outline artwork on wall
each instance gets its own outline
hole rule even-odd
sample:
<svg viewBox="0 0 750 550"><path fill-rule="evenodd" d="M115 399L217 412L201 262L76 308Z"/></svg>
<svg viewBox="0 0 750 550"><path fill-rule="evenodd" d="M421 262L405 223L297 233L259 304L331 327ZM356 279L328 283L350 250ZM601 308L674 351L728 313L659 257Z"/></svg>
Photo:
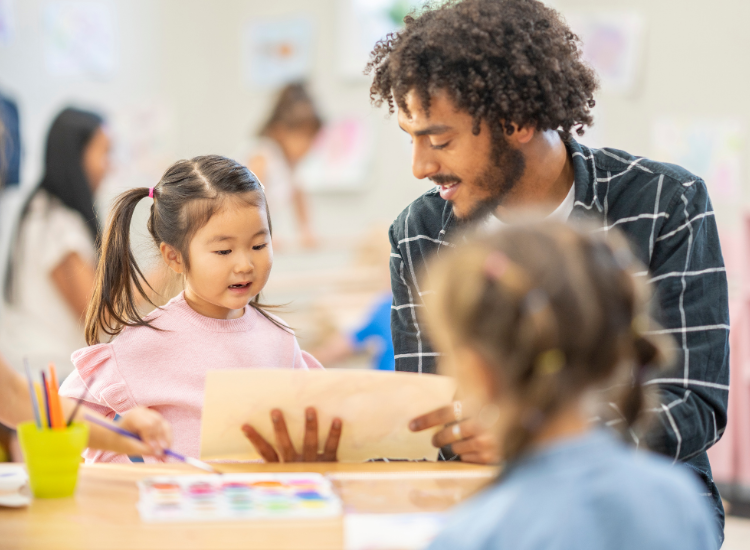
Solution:
<svg viewBox="0 0 750 550"><path fill-rule="evenodd" d="M396 31L403 25L403 18L414 8L422 4L421 0L339 0L338 29L338 37L339 73L346 78L362 79L365 66L369 59L369 55L377 41L383 38L389 33Z"/></svg>
<svg viewBox="0 0 750 550"><path fill-rule="evenodd" d="M174 138L177 131L173 111L168 101L153 99L148 101L131 104L121 105L110 117L110 126L115 139L114 155L115 159L115 173L121 185L127 187L142 186L144 181L157 181L163 172L174 159Z"/></svg>
<svg viewBox="0 0 750 550"><path fill-rule="evenodd" d="M583 14L566 13L565 17L571 28L582 41L582 54L585 61L595 69L600 79L602 91L625 95L633 92L638 82L641 72L644 54L645 20L638 12L613 12L595 12Z"/></svg>
<svg viewBox="0 0 750 550"><path fill-rule="evenodd" d="M311 70L313 55L314 23L310 17L293 17L295 18L254 20L245 26L242 39L242 57L244 81L248 86L266 88L280 87L288 83L304 79L308 76Z"/></svg>
<svg viewBox="0 0 750 550"><path fill-rule="evenodd" d="M371 128L364 119L352 116L338 119L326 124L320 132L310 152L299 166L298 175L301 184L309 191L349 191L362 189L365 181L372 154Z"/></svg>
<svg viewBox="0 0 750 550"><path fill-rule="evenodd" d="M745 132L742 122L736 119L703 119L672 117L663 117L656 120L652 128L652 150L654 159L679 165L700 177L705 181L713 202L734 203L741 198L742 168L742 157L745 146Z"/></svg>
<svg viewBox="0 0 750 550"><path fill-rule="evenodd" d="M86 0L52 2L46 5L44 12L45 54L46 67L50 74L57 76L84 76L104 78L111 77L116 69L116 52L115 19L111 4Z"/></svg>
<svg viewBox="0 0 750 550"><path fill-rule="evenodd" d="M0 44L7 44L12 40L15 28L14 11L13 0L0 0Z"/></svg>

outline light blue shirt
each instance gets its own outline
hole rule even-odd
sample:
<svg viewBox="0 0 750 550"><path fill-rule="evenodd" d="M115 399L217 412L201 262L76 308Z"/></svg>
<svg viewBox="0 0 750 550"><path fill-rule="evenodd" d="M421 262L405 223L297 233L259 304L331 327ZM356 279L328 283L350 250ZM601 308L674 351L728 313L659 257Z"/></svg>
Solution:
<svg viewBox="0 0 750 550"><path fill-rule="evenodd" d="M682 465L673 466L665 458L646 452L635 452L602 428L581 436L560 442L512 465L502 480L460 506L450 518L445 529L436 538L428 550L708 550L718 548L715 526L704 499L699 494L706 491Z"/></svg>

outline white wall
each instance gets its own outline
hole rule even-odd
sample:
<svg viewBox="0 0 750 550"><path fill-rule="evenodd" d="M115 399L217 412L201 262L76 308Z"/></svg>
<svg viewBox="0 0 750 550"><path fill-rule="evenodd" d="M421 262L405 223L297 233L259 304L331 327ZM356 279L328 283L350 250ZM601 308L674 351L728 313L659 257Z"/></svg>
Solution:
<svg viewBox="0 0 750 550"><path fill-rule="evenodd" d="M254 18L305 13L315 18L316 32L312 85L324 113L330 117L353 113L369 117L375 131L375 159L364 190L358 193L317 195L313 199L316 224L323 235L354 234L372 222L393 218L413 198L429 187L411 176L408 142L398 129L395 120L369 105L367 82L342 81L335 68L337 0L100 0L113 6L117 15L119 60L117 73L109 80L55 78L48 75L43 63L42 0L15 0L17 27L14 40L0 47L0 88L19 99L25 148L24 177L26 184L38 180L44 136L52 115L67 102L104 109L118 125L144 106L155 105L166 114L155 163L139 170L123 165L110 187L153 184L162 169L175 159L212 152L234 155L241 140L260 123L273 97L268 91L249 89L242 83L240 45L242 27ZM645 65L640 86L628 97L600 93L596 113L600 119L597 140L642 156L651 154L650 134L652 121L659 115L728 116L748 121L750 106L746 99L750 76L744 57L750 49L750 35L744 27L750 18L750 2L737 0L558 0L551 3L563 11L634 9L644 14L647 24ZM749 196L743 189L742 200L729 205L716 204L719 217L731 224Z"/></svg>
<svg viewBox="0 0 750 550"><path fill-rule="evenodd" d="M0 89L16 98L21 110L24 147L23 179L26 185L39 180L44 137L52 117L63 106L69 103L101 109L112 118L116 138L118 128L132 123L124 119L155 104L170 122L158 144L157 164L133 173L132 167L122 166L112 179L107 197L127 185L153 185L163 169L174 160L206 153L236 154L239 144L259 125L274 98L271 91L249 89L242 81L240 45L242 27L254 18L306 13L312 16L316 24L314 66L310 83L324 114L329 118L353 114L369 117L375 133L375 159L362 192L317 195L312 198L315 223L323 236L339 236L343 227L351 236L375 221L392 220L412 199L429 187L411 177L408 140L404 137L393 120L387 120L385 110L374 110L369 103L367 81L353 82L339 79L333 61L335 50L336 0L282 0L275 2L228 0L103 0L114 7L117 16L119 61L117 73L109 80L59 78L48 75L44 67L42 14L45 3L40 0L15 1L17 29L12 43L0 46Z"/></svg>

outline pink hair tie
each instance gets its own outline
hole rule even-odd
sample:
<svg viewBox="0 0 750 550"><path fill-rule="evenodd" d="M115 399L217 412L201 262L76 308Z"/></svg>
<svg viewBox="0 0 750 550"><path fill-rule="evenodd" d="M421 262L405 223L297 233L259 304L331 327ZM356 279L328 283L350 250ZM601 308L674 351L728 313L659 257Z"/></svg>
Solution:
<svg viewBox="0 0 750 550"><path fill-rule="evenodd" d="M149 195L148 193L149 198L153 198L154 196L154 191L155 187L150 187L149 190Z"/></svg>
<svg viewBox="0 0 750 550"><path fill-rule="evenodd" d="M483 267L486 276L496 281L500 281L503 277L507 270L509 265L509 260L503 253L495 250L490 252L486 259Z"/></svg>

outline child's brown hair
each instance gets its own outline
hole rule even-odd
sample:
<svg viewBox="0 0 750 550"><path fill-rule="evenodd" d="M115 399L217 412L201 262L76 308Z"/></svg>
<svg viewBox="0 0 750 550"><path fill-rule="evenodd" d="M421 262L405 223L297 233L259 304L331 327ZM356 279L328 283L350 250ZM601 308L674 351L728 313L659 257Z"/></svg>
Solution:
<svg viewBox="0 0 750 550"><path fill-rule="evenodd" d="M476 352L493 368L495 376L524 405L502 443L503 455L510 459L524 452L537 432L554 414L592 389L603 389L608 383L616 395L602 395L613 400L608 409L616 412L622 426L629 430L640 420L644 402L643 381L649 367L663 364L667 358L666 348L647 333L650 321L645 309L649 296L644 284L632 276L635 271L641 271L624 238L614 232L594 233L562 223L546 221L508 226L493 234L471 239L428 264L426 286L430 291L426 310L427 322L434 342L470 348Z"/></svg>
<svg viewBox="0 0 750 550"><path fill-rule="evenodd" d="M267 136L275 130L280 128L284 130L299 130L307 132L311 135L316 135L321 128L323 123L312 99L303 83L293 83L287 85L280 91L270 116L259 131L259 135Z"/></svg>

